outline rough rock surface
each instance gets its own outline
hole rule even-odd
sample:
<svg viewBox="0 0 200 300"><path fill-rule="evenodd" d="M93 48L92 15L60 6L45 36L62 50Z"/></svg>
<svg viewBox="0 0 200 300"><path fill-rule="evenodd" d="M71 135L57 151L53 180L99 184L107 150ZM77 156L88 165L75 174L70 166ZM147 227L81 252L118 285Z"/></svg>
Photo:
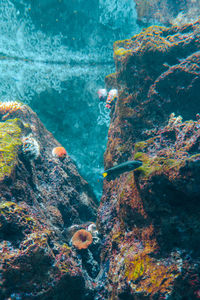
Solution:
<svg viewBox="0 0 200 300"><path fill-rule="evenodd" d="M138 22L145 24L155 24L155 22L167 25L171 24L176 25L181 25L191 22L197 21L199 17L200 11L200 0L164 0L160 1L156 0L135 0L136 4L137 16Z"/></svg>
<svg viewBox="0 0 200 300"><path fill-rule="evenodd" d="M60 145L46 129L35 114L28 106L15 102L6 103L0 103L0 114L1 118L0 127L0 274L0 299L86 299L91 296L93 285L90 275L94 276L87 266L83 266L80 254L76 253L76 249L70 246L70 237L68 229L75 224L81 227L81 223L96 221L97 202L93 193L87 183L78 173L75 165L68 155L62 160L52 156L52 149ZM24 137L28 137L28 142L24 143ZM95 263L90 251L90 259ZM32 142L36 140L36 145Z"/></svg>
<svg viewBox="0 0 200 300"><path fill-rule="evenodd" d="M119 93L118 100L111 110L111 121L105 158L105 168L133 159L142 160L143 164L136 172L125 173L110 182L104 181L104 189L98 213L98 232L93 222L96 220L97 202L87 183L80 177L74 164L68 155L63 160L52 156L52 149L60 145L41 123L34 112L27 106L17 102L0 103L0 294L0 299L5 300L47 299L58 300L152 299L191 300L200 298L200 257L199 253L200 233L200 113L200 21L193 24L169 28L154 26L148 28L129 40L115 42L114 55L117 73L109 75L106 79L107 87L117 88ZM93 236L93 242L87 249L79 250L72 246L71 238L78 229L90 229Z"/></svg>
<svg viewBox="0 0 200 300"><path fill-rule="evenodd" d="M116 87L119 91L119 99L111 111L111 121L108 138L107 150L105 154L105 168L128 160L137 159L142 160L143 164L136 172L125 173L115 180L110 182L104 181L104 190L98 214L98 228L104 238L101 255L102 269L100 274L104 285L99 286L98 299L186 299L191 300L200 298L200 258L199 254L200 230L200 183L199 179L200 165L200 97L200 21L193 24L169 28L153 26L144 30L139 34L128 40L116 42L114 46L114 54L116 65L116 73L108 76L106 80L108 87Z"/></svg>

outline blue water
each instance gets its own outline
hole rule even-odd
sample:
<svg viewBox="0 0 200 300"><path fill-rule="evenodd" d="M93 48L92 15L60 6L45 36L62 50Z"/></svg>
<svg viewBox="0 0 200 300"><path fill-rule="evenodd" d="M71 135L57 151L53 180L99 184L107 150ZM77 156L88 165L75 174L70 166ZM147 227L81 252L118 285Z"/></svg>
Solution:
<svg viewBox="0 0 200 300"><path fill-rule="evenodd" d="M136 24L136 16L134 0L123 0L119 1L111 0L71 0L11 0L0 0L0 61L0 100L20 100L28 104L37 112L39 117L45 125L65 148L75 161L81 174L92 186L99 199L101 195L101 185L98 181L98 176L103 167L103 154L106 148L107 134L109 123L109 111L98 101L97 90L104 86L104 76L115 71L112 47L114 40L129 38L139 30Z"/></svg>

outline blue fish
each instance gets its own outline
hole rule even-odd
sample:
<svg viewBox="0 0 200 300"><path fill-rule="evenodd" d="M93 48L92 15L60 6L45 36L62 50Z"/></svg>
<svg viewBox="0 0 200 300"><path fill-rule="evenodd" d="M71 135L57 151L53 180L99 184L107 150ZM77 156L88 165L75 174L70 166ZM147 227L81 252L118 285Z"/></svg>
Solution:
<svg viewBox="0 0 200 300"><path fill-rule="evenodd" d="M132 161L128 161L115 166L106 170L102 173L103 177L108 181L113 180L117 177L123 173L132 171L142 166L142 162L138 160L134 160Z"/></svg>

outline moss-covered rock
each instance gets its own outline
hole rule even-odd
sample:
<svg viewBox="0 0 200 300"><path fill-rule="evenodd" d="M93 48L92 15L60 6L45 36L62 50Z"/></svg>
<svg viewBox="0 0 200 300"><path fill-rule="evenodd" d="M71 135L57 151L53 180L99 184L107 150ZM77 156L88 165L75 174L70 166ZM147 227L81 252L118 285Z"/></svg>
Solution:
<svg viewBox="0 0 200 300"><path fill-rule="evenodd" d="M200 273L199 255L200 231L200 119L199 113L200 109L199 95L200 91L200 39L200 22L180 27L167 28L160 26L153 26L146 29L131 39L115 43L116 81L119 92L119 97L115 107L111 112L111 122L109 130L107 148L104 159L106 167L111 167L116 164L134 159L143 161L143 165L133 172L124 173L113 181L104 181L104 191L101 201L98 220L99 230L105 238L102 250L102 267L108 278L100 292L101 297L105 299L199 299Z"/></svg>
<svg viewBox="0 0 200 300"><path fill-rule="evenodd" d="M0 180L3 180L6 176L9 177L17 163L18 154L19 148L22 144L21 140L20 139L22 132L19 119L11 119L13 120L8 120L5 122L1 122L0 125Z"/></svg>
<svg viewBox="0 0 200 300"><path fill-rule="evenodd" d="M80 295L91 294L90 287L93 283L87 272L91 267L82 264L81 260L73 249L69 245L68 227L79 225L95 219L97 206L95 197L88 184L79 174L75 165L68 154L61 160L55 158L52 154L53 147L61 146L39 120L37 116L28 106L16 101L0 102L0 227L0 299L14 298L19 299L78 299ZM90 258L91 261L97 264L96 260Z"/></svg>

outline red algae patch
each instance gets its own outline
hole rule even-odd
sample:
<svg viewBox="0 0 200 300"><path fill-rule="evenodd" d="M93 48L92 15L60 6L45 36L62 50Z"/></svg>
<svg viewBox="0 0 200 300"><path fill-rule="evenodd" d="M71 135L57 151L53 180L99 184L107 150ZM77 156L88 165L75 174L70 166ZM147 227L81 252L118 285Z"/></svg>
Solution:
<svg viewBox="0 0 200 300"><path fill-rule="evenodd" d="M89 245L93 242L92 234L89 232L83 229L76 231L72 238L72 242L73 246L74 246L78 249L80 250L83 249L87 249Z"/></svg>
<svg viewBox="0 0 200 300"><path fill-rule="evenodd" d="M67 154L67 153L64 147L55 147L52 151L52 155L55 157L61 158L65 158Z"/></svg>

